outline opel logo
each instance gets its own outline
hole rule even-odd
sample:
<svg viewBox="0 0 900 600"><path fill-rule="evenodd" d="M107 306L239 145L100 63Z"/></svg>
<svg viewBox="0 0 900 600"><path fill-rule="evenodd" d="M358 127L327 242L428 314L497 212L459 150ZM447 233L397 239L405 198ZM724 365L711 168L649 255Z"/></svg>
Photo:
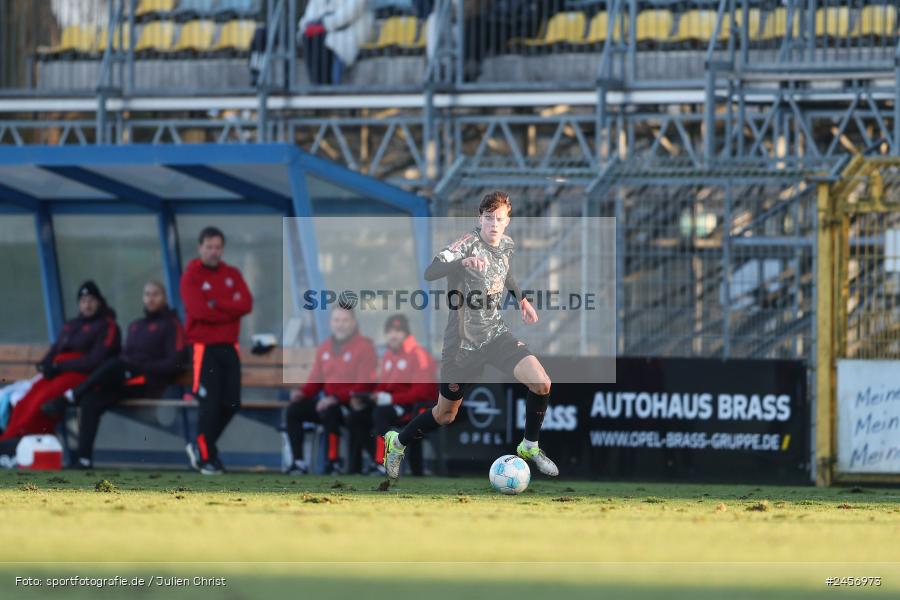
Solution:
<svg viewBox="0 0 900 600"><path fill-rule="evenodd" d="M497 407L495 397L489 388L481 386L473 390L466 402L469 420L473 426L479 429L484 429L490 426L493 421L495 416L502 412Z"/></svg>

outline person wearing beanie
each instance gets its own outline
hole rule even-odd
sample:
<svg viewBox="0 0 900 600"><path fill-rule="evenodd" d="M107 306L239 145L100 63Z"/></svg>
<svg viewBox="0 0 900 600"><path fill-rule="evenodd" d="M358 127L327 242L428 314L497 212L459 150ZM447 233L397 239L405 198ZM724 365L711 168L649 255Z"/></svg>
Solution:
<svg viewBox="0 0 900 600"><path fill-rule="evenodd" d="M198 241L198 257L189 262L181 279L180 289L186 316L186 339L191 348L193 373L192 392L198 402L197 437L185 447L191 467L206 475L216 475L225 472L218 454L217 441L241 406L241 364L238 348L241 319L252 311L253 297L240 271L222 260L225 244L224 232L214 227L206 227L201 231Z"/></svg>
<svg viewBox="0 0 900 600"><path fill-rule="evenodd" d="M319 346L307 382L291 394L291 401L285 412L286 428L293 460L285 471L292 474L303 474L310 471L303 454L304 422L321 423L328 434L327 469L329 474L341 473L339 454L339 437L341 425L346 425L352 431L368 431L371 427L370 412L354 410L350 399L359 394L369 394L373 388L377 369L377 353L371 340L360 333L356 317L350 305L341 303L331 311L330 324L332 335ZM361 470L361 448L351 448L346 472L355 473Z"/></svg>
<svg viewBox="0 0 900 600"><path fill-rule="evenodd" d="M87 280L79 287L77 293L79 315L66 322L56 341L36 366L41 377L15 407L11 414L6 428L0 438L0 442L30 434L50 433L54 430L60 415L46 414L40 409L43 405L81 383L108 358L120 352L120 333L116 320L115 312L110 308L95 281Z"/></svg>
<svg viewBox="0 0 900 600"><path fill-rule="evenodd" d="M78 450L72 465L76 468L91 468L94 442L102 415L107 409L128 398L160 398L165 389L186 366L184 331L178 316L167 304L165 287L159 281L149 281L144 285L142 295L144 316L132 322L127 329L128 335L121 355L108 359L83 382L42 406L43 412L50 416L61 416L69 406L79 405Z"/></svg>
<svg viewBox="0 0 900 600"><path fill-rule="evenodd" d="M414 416L433 407L438 391L436 362L429 352L419 344L411 333L409 322L405 315L397 314L386 319L384 330L386 349L382 359L378 382L369 398L373 405L373 427L375 438L375 461L380 472L384 474L383 460L384 456L384 434L393 427L399 427L410 421ZM413 476L423 475L421 440L414 440L410 447L410 465Z"/></svg>

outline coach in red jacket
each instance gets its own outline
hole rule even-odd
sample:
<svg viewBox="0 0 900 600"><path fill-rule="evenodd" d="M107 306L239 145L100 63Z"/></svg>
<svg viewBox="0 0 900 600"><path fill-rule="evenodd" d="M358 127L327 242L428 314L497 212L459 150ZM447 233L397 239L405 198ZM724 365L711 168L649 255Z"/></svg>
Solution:
<svg viewBox="0 0 900 600"><path fill-rule="evenodd" d="M204 474L219 474L224 471L218 456L216 443L227 425L240 408L241 378L241 367L238 349L241 317L251 312L253 298L239 270L222 261L226 236L216 227L206 227L199 235L198 257L189 263L181 279L181 295L186 315L186 339L192 350L193 376L193 392L199 404L197 441L189 443L186 450L192 467Z"/></svg>
<svg viewBox="0 0 900 600"><path fill-rule="evenodd" d="M377 355L372 341L359 333L358 324L354 313L350 307L338 306L331 311L330 324L332 335L318 349L313 366L306 384L292 394L291 403L286 410L285 417L287 431L293 456L293 462L288 472L295 473L308 473L308 466L303 457L303 424L307 422L322 423L328 434L328 473L339 473L341 469L338 455L340 426L345 423L351 430L371 428L371 412L351 410L349 406L352 395L370 393L374 386L377 368ZM359 450L352 448L347 472L354 473L360 471Z"/></svg>
<svg viewBox="0 0 900 600"><path fill-rule="evenodd" d="M385 324L385 339L387 347L383 357L378 382L371 396L371 401L375 404L373 414L373 426L376 446L375 461L379 465L383 464L384 448L383 436L390 428L407 423L415 414L434 405L438 396L436 362L429 352L419 344L411 333L408 319L401 313L388 318ZM410 455L410 465L414 475L422 475L422 455L417 447Z"/></svg>

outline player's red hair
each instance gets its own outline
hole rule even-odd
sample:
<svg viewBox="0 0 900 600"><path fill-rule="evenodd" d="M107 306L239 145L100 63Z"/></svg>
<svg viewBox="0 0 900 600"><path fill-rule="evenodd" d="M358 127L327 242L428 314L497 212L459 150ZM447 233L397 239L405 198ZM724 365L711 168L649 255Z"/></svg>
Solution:
<svg viewBox="0 0 900 600"><path fill-rule="evenodd" d="M494 191L483 196L479 208L479 215L483 214L487 212L492 212L503 206L507 208L509 217L511 214L512 208L508 193L500 191Z"/></svg>

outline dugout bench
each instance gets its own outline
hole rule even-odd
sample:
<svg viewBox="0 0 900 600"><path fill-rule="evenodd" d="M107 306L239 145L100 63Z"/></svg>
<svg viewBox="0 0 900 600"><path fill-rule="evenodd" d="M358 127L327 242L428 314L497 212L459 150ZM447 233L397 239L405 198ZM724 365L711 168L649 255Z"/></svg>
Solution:
<svg viewBox="0 0 900 600"><path fill-rule="evenodd" d="M310 371L316 352L314 348L275 348L265 354L258 355L241 349L242 387L275 391L278 399L270 400L251 399L242 401L241 415L272 427L276 435L281 426L282 412L286 406L290 390L296 388L296 384L284 383L285 378L294 381L304 381ZM183 398L185 392L189 392L192 384L190 371L184 371L167 391L173 391L162 398L145 398L124 400L110 411L142 422L155 428L173 433L177 431L186 442L192 439L192 432L197 424L193 421L198 404L196 400ZM32 378L36 373L34 365L46 354L47 345L9 344L0 344L0 388L16 380ZM178 414L177 422L164 424L158 422L153 414L161 409L170 409ZM64 448L68 451L69 429L64 422L61 433ZM289 366L284 367L287 359Z"/></svg>
<svg viewBox="0 0 900 600"><path fill-rule="evenodd" d="M278 400L242 399L241 415L271 427L277 436L282 429L282 412L287 405L290 391L298 386L294 383L284 383L285 379L292 381L306 381L317 352L315 348L287 348L277 347L265 354L258 355L241 349L242 388L248 388L275 391ZM184 392L189 392L192 384L190 371L186 371L175 380L170 390L177 391L162 398L130 399L121 402L109 411L171 433L177 433L187 442L193 439L192 432L196 430L196 400L183 398ZM28 379L37 374L34 365L46 354L47 345L0 344L0 387L21 379ZM320 428L310 424L310 429L317 434L309 447L310 464L316 465L319 451L325 440ZM434 440L435 465L439 473L445 474L441 440ZM60 426L63 446L68 453L71 432L65 421ZM177 412L177 419L164 424L156 415L162 409Z"/></svg>

